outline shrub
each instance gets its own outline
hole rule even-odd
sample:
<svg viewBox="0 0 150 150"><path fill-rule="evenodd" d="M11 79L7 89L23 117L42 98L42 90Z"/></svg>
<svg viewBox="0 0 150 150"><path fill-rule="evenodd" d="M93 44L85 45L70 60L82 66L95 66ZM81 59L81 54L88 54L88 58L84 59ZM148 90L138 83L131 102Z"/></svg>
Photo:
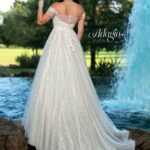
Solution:
<svg viewBox="0 0 150 150"><path fill-rule="evenodd" d="M18 65L23 68L36 68L38 64L40 57L39 55L32 55L31 57L26 54L22 54L24 55L18 56L17 55L16 62L20 64Z"/></svg>
<svg viewBox="0 0 150 150"><path fill-rule="evenodd" d="M115 59L111 59L108 61L109 60L105 60L108 58L104 58L100 60L98 64L96 64L96 69L93 71L91 71L91 75L95 76L106 77L112 77L110 78L115 77L116 74L115 73L116 69L120 67L118 66L121 66L121 62L119 61L113 60Z"/></svg>

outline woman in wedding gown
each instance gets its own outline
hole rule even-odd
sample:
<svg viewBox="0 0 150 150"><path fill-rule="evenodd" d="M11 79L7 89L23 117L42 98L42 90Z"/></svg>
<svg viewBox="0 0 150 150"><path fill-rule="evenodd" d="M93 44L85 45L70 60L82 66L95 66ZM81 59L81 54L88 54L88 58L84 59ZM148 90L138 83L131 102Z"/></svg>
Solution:
<svg viewBox="0 0 150 150"><path fill-rule="evenodd" d="M92 81L87 68L83 50L80 43L84 29L85 11L81 5L72 0L66 0L52 4L44 15L43 12L43 0L40 0L37 18L38 25L43 25L51 19L53 20L53 29L49 36L43 49L43 53L40 59L33 81L29 97L26 106L24 115L22 121L25 131L25 135L28 139L28 143L36 147L37 150L135 150L135 142L129 138L129 131L117 129L113 123L105 113L100 104L99 99ZM76 23L78 26L78 33L76 34L73 29Z"/></svg>

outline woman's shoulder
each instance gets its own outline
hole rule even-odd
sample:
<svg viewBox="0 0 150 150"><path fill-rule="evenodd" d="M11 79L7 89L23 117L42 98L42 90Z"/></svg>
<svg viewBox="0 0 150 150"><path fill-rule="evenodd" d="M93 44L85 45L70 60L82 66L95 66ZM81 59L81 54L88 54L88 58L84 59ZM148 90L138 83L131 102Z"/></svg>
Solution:
<svg viewBox="0 0 150 150"><path fill-rule="evenodd" d="M80 8L82 12L86 12L85 11L84 7L80 4L78 4L79 10Z"/></svg>
<svg viewBox="0 0 150 150"><path fill-rule="evenodd" d="M83 6L81 4L74 2L74 4L76 7L80 12L84 12L85 10Z"/></svg>
<svg viewBox="0 0 150 150"><path fill-rule="evenodd" d="M51 4L51 8L52 6L55 10L59 10L63 8L64 7L66 6L62 3L64 2L55 2ZM84 13L85 11L84 7L80 4L74 2L74 6L76 6L76 7L80 12Z"/></svg>
<svg viewBox="0 0 150 150"><path fill-rule="evenodd" d="M51 7L56 8L60 7L61 4L62 6L61 2L55 2L51 4Z"/></svg>

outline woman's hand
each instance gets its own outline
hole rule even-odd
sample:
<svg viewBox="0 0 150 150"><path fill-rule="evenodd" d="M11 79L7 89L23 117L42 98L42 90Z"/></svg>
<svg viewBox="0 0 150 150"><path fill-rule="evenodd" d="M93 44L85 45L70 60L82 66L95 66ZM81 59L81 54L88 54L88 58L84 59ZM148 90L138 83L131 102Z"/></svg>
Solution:
<svg viewBox="0 0 150 150"><path fill-rule="evenodd" d="M39 0L38 3L38 7L39 9L43 9L44 4L44 0Z"/></svg>
<svg viewBox="0 0 150 150"><path fill-rule="evenodd" d="M37 19L37 23L38 25L42 25L46 23L53 17L48 11L44 14L43 11L44 4L44 0L39 0L38 3L38 8Z"/></svg>

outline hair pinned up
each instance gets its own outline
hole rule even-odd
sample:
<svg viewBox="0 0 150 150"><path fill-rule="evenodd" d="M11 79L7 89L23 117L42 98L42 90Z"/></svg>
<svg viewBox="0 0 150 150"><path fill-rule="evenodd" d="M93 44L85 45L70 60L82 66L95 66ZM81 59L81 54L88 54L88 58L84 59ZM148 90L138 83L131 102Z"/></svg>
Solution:
<svg viewBox="0 0 150 150"><path fill-rule="evenodd" d="M79 1L77 0L72 0L75 2L79 4ZM58 2L63 2L65 0L58 0Z"/></svg>

